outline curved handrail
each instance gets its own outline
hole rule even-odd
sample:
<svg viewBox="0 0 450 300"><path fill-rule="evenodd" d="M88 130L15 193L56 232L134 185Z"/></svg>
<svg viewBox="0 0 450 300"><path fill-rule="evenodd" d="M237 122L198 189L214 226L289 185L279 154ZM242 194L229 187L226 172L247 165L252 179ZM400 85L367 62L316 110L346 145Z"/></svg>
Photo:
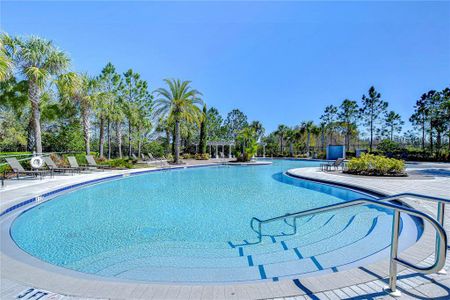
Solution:
<svg viewBox="0 0 450 300"><path fill-rule="evenodd" d="M392 295L399 295L396 287L397 275L397 263L420 273L428 274L440 271L445 265L447 253L447 235L445 230L440 223L443 223L444 203L449 203L449 200L442 198L422 195L411 193L403 193L385 197L377 200L362 198L341 203L333 204L325 206L263 220L253 217L250 222L250 227L258 234L259 244L262 240L262 224L273 222L280 219L285 219L289 217L294 217L294 227L296 218L313 214L318 214L345 208L369 204L394 210L391 240L390 268L389 273L389 285ZM398 246L400 230L400 212L420 218L426 221L432 225L436 232L436 237L434 261L432 265L423 267L415 265L398 257ZM404 197L410 197L436 201L439 203L438 214L438 218L439 222L429 215L411 208L385 201L397 199ZM258 222L258 229L254 229L254 222Z"/></svg>
<svg viewBox="0 0 450 300"><path fill-rule="evenodd" d="M424 195L413 193L398 193L400 194L391 195L376 199L377 202L390 201L406 197L432 201L440 203L442 202L446 203L450 203L450 200L445 198ZM253 217L250 222L250 226L252 230L258 233L252 224L256 221L262 224L272 222L281 219L292 217L300 217L305 215L302 213L309 212L313 213L316 209L318 210L322 208L337 206L342 203L337 203L339 204L334 204L317 208L310 209L308 210L291 213L263 220L256 217ZM360 198L345 202L344 203L349 203L361 200L365 200L367 198Z"/></svg>

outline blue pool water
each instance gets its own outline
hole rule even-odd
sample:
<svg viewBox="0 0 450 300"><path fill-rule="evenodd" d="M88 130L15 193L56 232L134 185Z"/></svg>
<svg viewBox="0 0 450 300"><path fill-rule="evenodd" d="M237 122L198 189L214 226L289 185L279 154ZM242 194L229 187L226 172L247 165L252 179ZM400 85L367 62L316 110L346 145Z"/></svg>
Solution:
<svg viewBox="0 0 450 300"><path fill-rule="evenodd" d="M263 280L276 280L310 275L316 272L333 271L379 259L387 255L392 216L391 212L366 206L338 211L299 219L297 234L293 234L292 219L264 225L265 238L257 244L257 235L249 227L250 219L255 216L262 219L367 196L353 191L292 178L284 175L285 170L302 167L317 166L318 162L286 160L274 160L271 166L218 166L155 172L107 182L77 190L36 206L19 216L12 225L11 234L17 245L30 254L46 262L76 271L114 278L159 282L229 282ZM403 217L402 248L411 245L417 237L417 229L411 218Z"/></svg>

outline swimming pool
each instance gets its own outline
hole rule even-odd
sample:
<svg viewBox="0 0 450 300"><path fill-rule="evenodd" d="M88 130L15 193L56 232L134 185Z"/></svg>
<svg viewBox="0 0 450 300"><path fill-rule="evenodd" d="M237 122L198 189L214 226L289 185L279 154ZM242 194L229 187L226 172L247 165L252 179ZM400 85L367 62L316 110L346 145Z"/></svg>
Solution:
<svg viewBox="0 0 450 300"><path fill-rule="evenodd" d="M364 206L299 219L297 233L292 235L293 229L290 220L273 223L264 227L265 238L257 244L257 236L249 226L250 219L255 216L261 219L367 196L351 190L292 178L283 174L286 170L299 167L318 166L318 162L289 160L273 160L273 164L264 166L217 166L146 173L83 188L60 196L24 212L11 224L11 236L20 248L45 262L76 271L114 279L154 282L215 283L273 280L309 276L322 272L334 272L347 268L368 263L388 256L392 216L390 211ZM420 235L415 222L407 216L403 216L400 246L405 248L413 244Z"/></svg>

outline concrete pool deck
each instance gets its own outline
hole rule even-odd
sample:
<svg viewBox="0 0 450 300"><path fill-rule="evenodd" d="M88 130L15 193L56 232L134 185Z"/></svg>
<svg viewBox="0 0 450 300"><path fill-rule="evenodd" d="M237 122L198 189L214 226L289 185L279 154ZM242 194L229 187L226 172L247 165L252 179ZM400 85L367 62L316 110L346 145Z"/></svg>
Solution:
<svg viewBox="0 0 450 300"><path fill-rule="evenodd" d="M25 294L30 288L34 288L22 300L42 290L43 299L58 299L62 298L141 299L257 299L267 298L307 299L335 299L356 297L361 299L374 298L390 298L382 289L386 284L387 260L369 266L325 275L297 280L243 284L215 285L185 285L153 284L130 282L117 282L105 280L95 280L67 275L34 266L4 253L4 237L2 235L0 299L14 299L21 293ZM424 178L371 178L340 175L338 172L322 173L316 168L303 168L289 171L293 175L305 178L368 188L383 194L394 194L402 192L414 192L443 197L450 198L450 178L438 176ZM0 191L0 199L1 211L21 201L67 185L122 174L126 174L129 170L99 172L72 176L58 176L53 179L33 180L18 184L7 185L5 189ZM450 276L434 274L425 276L405 271L400 273L399 288L405 297L426 298L439 298L444 299L450 297ZM407 258L415 262L422 261L429 264L433 261L432 253L434 246L434 232L426 225L424 234L417 244L401 253L401 257ZM434 216L436 210L434 205L420 201L410 201L412 205L423 209ZM446 211L446 229L450 224L450 212ZM450 262L447 258L447 268ZM200 164L211 163L206 161ZM144 169L132 170L143 171Z"/></svg>

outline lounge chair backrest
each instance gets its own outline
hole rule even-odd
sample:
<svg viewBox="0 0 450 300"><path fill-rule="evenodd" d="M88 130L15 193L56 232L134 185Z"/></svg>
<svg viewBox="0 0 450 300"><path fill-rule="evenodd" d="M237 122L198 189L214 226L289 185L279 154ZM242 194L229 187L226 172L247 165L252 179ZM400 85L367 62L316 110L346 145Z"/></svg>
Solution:
<svg viewBox="0 0 450 300"><path fill-rule="evenodd" d="M334 166L338 167L339 166L344 162L344 158L339 158L334 162Z"/></svg>
<svg viewBox="0 0 450 300"><path fill-rule="evenodd" d="M132 157L132 158L136 160L137 158L135 154L133 152Z"/></svg>
<svg viewBox="0 0 450 300"><path fill-rule="evenodd" d="M146 158L144 154L142 152L141 154L142 160L146 160Z"/></svg>
<svg viewBox="0 0 450 300"><path fill-rule="evenodd" d="M58 168L54 161L53 161L51 157L47 156L44 156L43 159L45 163L50 168Z"/></svg>
<svg viewBox="0 0 450 300"><path fill-rule="evenodd" d="M6 158L7 163L8 163L13 170L16 171L24 172L25 170L18 160L15 158Z"/></svg>
<svg viewBox="0 0 450 300"><path fill-rule="evenodd" d="M75 157L73 156L68 156L67 158L70 165L70 167L75 168L79 168L78 162L77 161Z"/></svg>
<svg viewBox="0 0 450 300"><path fill-rule="evenodd" d="M95 165L97 165L95 160L92 155L86 155L86 159L89 165L97 166Z"/></svg>
<svg viewBox="0 0 450 300"><path fill-rule="evenodd" d="M151 153L149 151L148 155L151 160L154 160L155 159Z"/></svg>

